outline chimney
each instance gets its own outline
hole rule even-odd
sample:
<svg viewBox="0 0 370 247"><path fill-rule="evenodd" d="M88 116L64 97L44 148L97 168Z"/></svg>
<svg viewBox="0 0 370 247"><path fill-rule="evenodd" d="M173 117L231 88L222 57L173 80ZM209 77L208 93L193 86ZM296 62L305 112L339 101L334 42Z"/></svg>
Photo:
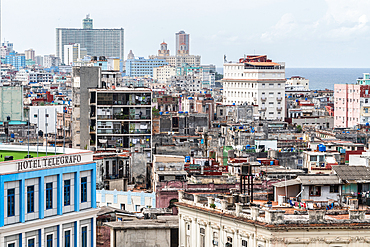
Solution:
<svg viewBox="0 0 370 247"><path fill-rule="evenodd" d="M221 208L223 211L227 209L228 203L228 201L224 199L222 199L221 202Z"/></svg>
<svg viewBox="0 0 370 247"><path fill-rule="evenodd" d="M241 214L243 207L242 209L243 204L241 203L235 203L235 208L236 206L235 212L237 217L240 216L240 212Z"/></svg>
<svg viewBox="0 0 370 247"><path fill-rule="evenodd" d="M208 207L211 207L211 204L214 204L215 200L213 197L207 197L208 203Z"/></svg>
<svg viewBox="0 0 370 247"><path fill-rule="evenodd" d="M265 213L265 219L267 223L272 224L280 224L284 223L284 215L285 211L281 210L266 210Z"/></svg>
<svg viewBox="0 0 370 247"><path fill-rule="evenodd" d="M324 221L325 211L323 210L310 210L308 211L309 217L309 223L320 223Z"/></svg>
<svg viewBox="0 0 370 247"><path fill-rule="evenodd" d="M194 201L195 205L197 202L198 204L200 200L199 195L194 194L193 197L194 195Z"/></svg>
<svg viewBox="0 0 370 247"><path fill-rule="evenodd" d="M365 220L365 211L361 210L349 210L349 219L352 220Z"/></svg>
<svg viewBox="0 0 370 247"><path fill-rule="evenodd" d="M183 190L179 190L178 193L178 200L179 202L183 202L184 191Z"/></svg>
<svg viewBox="0 0 370 247"><path fill-rule="evenodd" d="M252 220L257 220L257 219L259 216L259 208L257 207L252 207L251 210L251 214Z"/></svg>

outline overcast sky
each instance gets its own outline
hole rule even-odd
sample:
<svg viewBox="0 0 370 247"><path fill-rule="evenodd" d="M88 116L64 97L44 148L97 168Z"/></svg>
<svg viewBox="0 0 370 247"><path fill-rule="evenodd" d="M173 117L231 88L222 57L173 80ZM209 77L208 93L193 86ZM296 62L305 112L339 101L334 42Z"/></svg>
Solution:
<svg viewBox="0 0 370 247"><path fill-rule="evenodd" d="M369 34L370 0L222 0L87 0L65 0L61 1L45 0L2 0L2 38L14 43L15 51L22 52L26 49L33 48L37 55L55 54L55 27L81 27L83 18L89 13L93 19L95 28L125 28L125 58L130 49L137 56L145 56L156 54L160 44L163 40L168 43L172 55L175 50L175 33L182 30L190 34L190 54L202 55L202 63L222 66L224 53L228 60L237 60L245 54L266 54L274 61L285 61L287 67L336 68L334 67L361 68L369 67Z"/></svg>

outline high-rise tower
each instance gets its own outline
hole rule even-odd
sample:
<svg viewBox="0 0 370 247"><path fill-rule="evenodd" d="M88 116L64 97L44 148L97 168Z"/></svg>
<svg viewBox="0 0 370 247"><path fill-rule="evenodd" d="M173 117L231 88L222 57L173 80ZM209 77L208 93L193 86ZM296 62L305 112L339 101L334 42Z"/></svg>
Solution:
<svg viewBox="0 0 370 247"><path fill-rule="evenodd" d="M176 33L176 53L177 55L182 54L189 54L189 34L187 34L183 31L178 31L180 32Z"/></svg>

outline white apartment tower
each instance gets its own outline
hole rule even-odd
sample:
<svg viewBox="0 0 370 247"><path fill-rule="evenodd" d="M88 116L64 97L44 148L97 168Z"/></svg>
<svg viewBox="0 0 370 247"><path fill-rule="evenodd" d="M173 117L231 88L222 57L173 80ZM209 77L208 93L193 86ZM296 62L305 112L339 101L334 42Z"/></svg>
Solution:
<svg viewBox="0 0 370 247"><path fill-rule="evenodd" d="M246 103L253 105L257 105L260 119L283 120L285 116L285 63L279 63L273 62L264 55L251 55L241 59L236 63L225 63L224 68L223 91L224 91L223 100L223 104L229 105L231 104L240 105Z"/></svg>

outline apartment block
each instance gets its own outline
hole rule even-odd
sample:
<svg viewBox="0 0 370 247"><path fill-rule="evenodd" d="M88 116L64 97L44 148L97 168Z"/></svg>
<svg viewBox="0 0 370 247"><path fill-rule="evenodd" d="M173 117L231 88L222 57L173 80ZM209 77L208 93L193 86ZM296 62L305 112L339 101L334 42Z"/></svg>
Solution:
<svg viewBox="0 0 370 247"><path fill-rule="evenodd" d="M258 111L261 119L274 119L283 120L285 116L285 63L276 63L269 59L268 60L266 55L261 56L253 55L242 58L236 63L225 63L224 66L223 93L223 104L230 105L230 104L241 105L245 103L252 105L258 105Z"/></svg>

